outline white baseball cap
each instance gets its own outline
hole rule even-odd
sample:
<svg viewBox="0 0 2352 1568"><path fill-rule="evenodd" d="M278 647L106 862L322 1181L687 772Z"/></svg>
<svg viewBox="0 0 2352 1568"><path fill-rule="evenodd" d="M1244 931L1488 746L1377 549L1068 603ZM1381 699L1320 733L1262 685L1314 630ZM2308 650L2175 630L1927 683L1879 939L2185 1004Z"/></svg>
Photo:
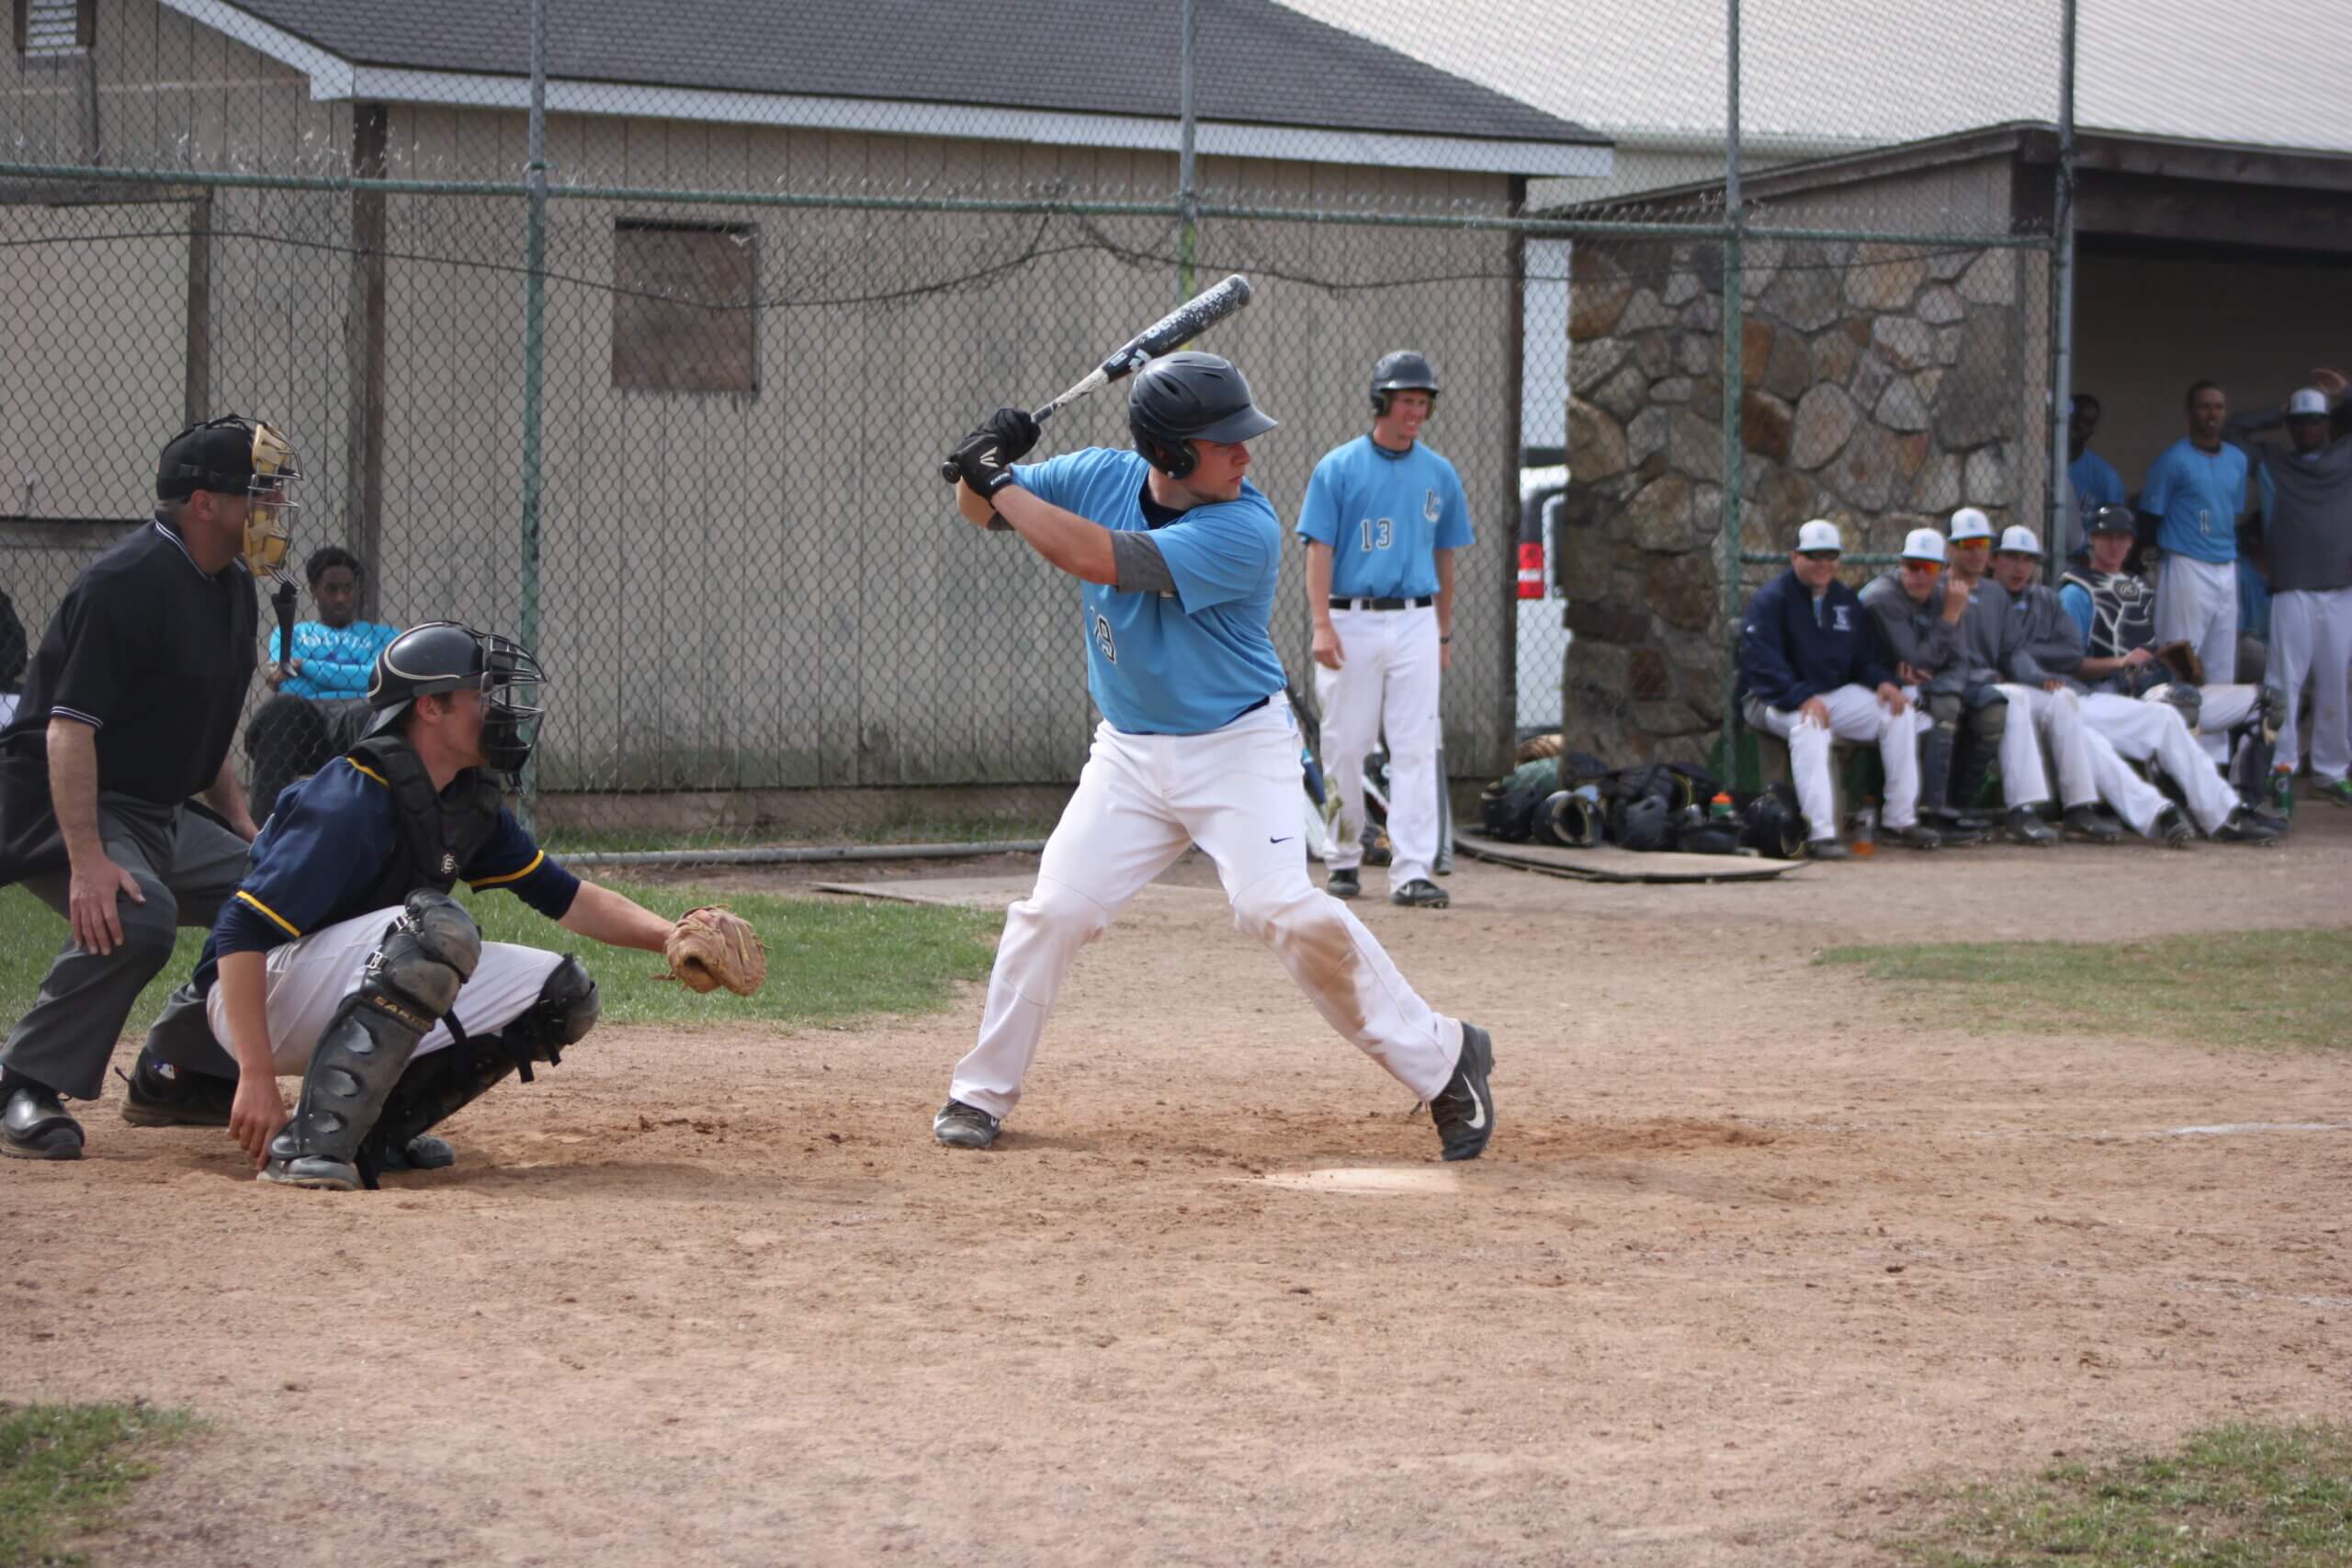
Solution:
<svg viewBox="0 0 2352 1568"><path fill-rule="evenodd" d="M1931 527L1923 527L1908 532L1901 554L1904 559L1943 563L1947 559L1943 536Z"/></svg>
<svg viewBox="0 0 2352 1568"><path fill-rule="evenodd" d="M1815 519L1803 523L1799 530L1794 549L1798 554L1823 551L1842 551L1842 540L1837 524L1826 519Z"/></svg>
<svg viewBox="0 0 2352 1568"><path fill-rule="evenodd" d="M2306 388L2294 391L2290 400L2287 411L2288 418L2312 417L2325 417L2331 412L2326 394L2316 388Z"/></svg>
<svg viewBox="0 0 2352 1568"><path fill-rule="evenodd" d="M1973 507L1963 507L1951 513L1949 538L1954 543L1966 542L1978 539L1991 540L1995 536L1988 515L1983 510Z"/></svg>
<svg viewBox="0 0 2352 1568"><path fill-rule="evenodd" d="M2027 555L2041 558L2043 552L2034 531L2021 525L2014 525L2004 530L1996 547L1996 552Z"/></svg>

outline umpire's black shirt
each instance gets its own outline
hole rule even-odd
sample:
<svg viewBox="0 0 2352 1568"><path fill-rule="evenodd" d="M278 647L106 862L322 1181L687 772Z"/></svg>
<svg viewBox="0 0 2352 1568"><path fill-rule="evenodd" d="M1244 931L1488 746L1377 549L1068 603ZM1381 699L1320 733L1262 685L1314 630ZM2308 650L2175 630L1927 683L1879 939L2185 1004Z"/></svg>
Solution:
<svg viewBox="0 0 2352 1568"><path fill-rule="evenodd" d="M239 559L208 576L169 525L153 520L118 543L79 574L51 620L30 663L17 718L0 736L0 885L66 863L50 798L45 730L52 716L83 721L95 728L98 788L168 807L209 787L220 773L257 660L258 595L253 578Z"/></svg>

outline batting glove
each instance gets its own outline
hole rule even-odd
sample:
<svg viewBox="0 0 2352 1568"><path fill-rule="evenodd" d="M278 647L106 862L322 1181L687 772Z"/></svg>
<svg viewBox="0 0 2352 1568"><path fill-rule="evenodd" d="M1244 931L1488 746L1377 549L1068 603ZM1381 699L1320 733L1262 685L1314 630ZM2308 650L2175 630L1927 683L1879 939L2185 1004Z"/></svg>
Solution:
<svg viewBox="0 0 2352 1568"><path fill-rule="evenodd" d="M963 438L952 457L966 483L981 495L991 496L1014 479L1010 468L1034 447L1042 431L1037 422L1023 410L1010 407L999 409L987 422Z"/></svg>

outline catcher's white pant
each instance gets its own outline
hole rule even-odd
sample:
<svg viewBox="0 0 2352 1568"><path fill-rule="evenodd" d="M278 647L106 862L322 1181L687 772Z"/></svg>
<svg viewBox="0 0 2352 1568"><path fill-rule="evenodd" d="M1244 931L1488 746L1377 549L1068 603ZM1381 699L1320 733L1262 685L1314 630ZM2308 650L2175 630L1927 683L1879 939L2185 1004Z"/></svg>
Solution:
<svg viewBox="0 0 2352 1568"><path fill-rule="evenodd" d="M1216 731L1196 736L1136 735L1100 723L1077 790L1046 843L1034 891L1008 909L976 1045L955 1068L952 1097L1000 1118L1015 1106L1048 1015L1079 949L1100 936L1125 904L1195 842L1215 861L1238 930L1265 942L1329 1025L1424 1100L1434 1099L1452 1077L1463 1040L1460 1021L1436 1012L1411 987L1363 922L1309 879L1296 807L1303 789L1299 734L1288 703L1278 694L1269 705Z"/></svg>
<svg viewBox="0 0 2352 1568"><path fill-rule="evenodd" d="M1918 710L1907 705L1899 716L1883 704L1874 691L1856 683L1818 694L1830 714L1831 725L1826 729L1796 710L1773 709L1759 703L1751 704L1750 721L1788 741L1792 778L1812 841L1837 837L1831 770L1832 738L1877 742L1887 784L1883 819L1887 828L1898 829L1914 825L1918 784Z"/></svg>
<svg viewBox="0 0 2352 1568"><path fill-rule="evenodd" d="M368 962L401 910L397 905L334 924L270 950L266 956L266 997L272 1053L280 1076L304 1072L323 1031L345 998L357 989ZM515 944L485 942L474 975L461 988L454 1012L470 1036L497 1032L521 1016L537 999L549 974L561 961L559 953ZM207 1019L214 1039L233 1053L223 989L216 984L207 997ZM453 1038L445 1021L424 1035L414 1055L421 1055L447 1047Z"/></svg>
<svg viewBox="0 0 2352 1568"><path fill-rule="evenodd" d="M2183 639L2196 647L2208 683L2225 685L2234 682L2238 630L2237 581L2235 563L2211 563L2168 553L2164 558L2158 579L2154 612L2154 634L2159 645Z"/></svg>
<svg viewBox="0 0 2352 1568"><path fill-rule="evenodd" d="M2103 693L2084 694L2079 701L2086 726L2108 741L2119 758L2137 761L2154 758L2157 767L2175 781L2186 799L2192 822L2209 836L2225 823L2240 805L2236 795L2189 732L2177 709L2168 704ZM2102 778L2101 793L2136 831L2147 834L2163 802L2148 808L2144 795L2131 803L2108 790L2109 780ZM2116 772L2128 776L2132 771L2118 765Z"/></svg>
<svg viewBox="0 0 2352 1568"><path fill-rule="evenodd" d="M1999 687L2010 704L2010 733L2023 733L2032 755L2033 776L2040 792L2023 796L2011 787L2011 761L2006 736L2002 756L2004 797L2010 806L2037 805L2050 797L2041 753L2045 743L2058 777L2060 802L2068 809L2104 798L2097 768L2095 751L2105 745L2085 727L2075 692L2055 692L2021 683L2007 683ZM2154 790L2132 774L2134 783L2154 795Z"/></svg>
<svg viewBox="0 0 2352 1568"><path fill-rule="evenodd" d="M2343 779L2352 768L2352 737L2347 737L2346 671L2352 669L2352 587L2325 591L2284 591L2272 600L2271 649L2267 682L2284 694L2286 710L2275 757L2281 762L2299 762L2303 741L2309 739L2311 773L2324 783ZM2299 730L2298 712L2306 682L2312 688L2312 709L2311 733L2306 739Z"/></svg>
<svg viewBox="0 0 2352 1568"><path fill-rule="evenodd" d="M1321 737L1327 776L1339 794L1339 820L1326 860L1333 869L1351 869L1362 863L1361 829L1365 818L1363 761L1385 731L1387 746L1387 831L1393 853L1388 880L1393 892L1414 880L1429 880L1439 846L1440 637L1434 605L1397 611L1332 610L1331 623L1340 643L1341 669L1315 668L1317 698L1323 716Z"/></svg>
<svg viewBox="0 0 2352 1568"><path fill-rule="evenodd" d="M2199 689L2199 723L2193 733L2207 757L2226 773L2230 760L2229 731L2253 716L2259 703L2261 688L2245 682L2224 685L2207 684ZM2165 702L2170 683L2154 687L2143 694L2143 701Z"/></svg>

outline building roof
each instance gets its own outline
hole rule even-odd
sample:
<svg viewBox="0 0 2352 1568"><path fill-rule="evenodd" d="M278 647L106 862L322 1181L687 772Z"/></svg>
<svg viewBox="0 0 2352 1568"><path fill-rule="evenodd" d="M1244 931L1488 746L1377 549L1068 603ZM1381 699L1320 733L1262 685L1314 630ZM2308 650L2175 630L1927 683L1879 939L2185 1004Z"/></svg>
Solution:
<svg viewBox="0 0 2352 1568"><path fill-rule="evenodd" d="M1179 100L1180 7L1164 0L551 0L547 18L550 110L813 125L865 130L1172 149ZM1204 152L1564 175L1606 173L1609 139L1568 118L1269 0L1199 0L1198 145ZM163 4L311 73L314 96L514 105L529 71L527 0L163 0Z"/></svg>

